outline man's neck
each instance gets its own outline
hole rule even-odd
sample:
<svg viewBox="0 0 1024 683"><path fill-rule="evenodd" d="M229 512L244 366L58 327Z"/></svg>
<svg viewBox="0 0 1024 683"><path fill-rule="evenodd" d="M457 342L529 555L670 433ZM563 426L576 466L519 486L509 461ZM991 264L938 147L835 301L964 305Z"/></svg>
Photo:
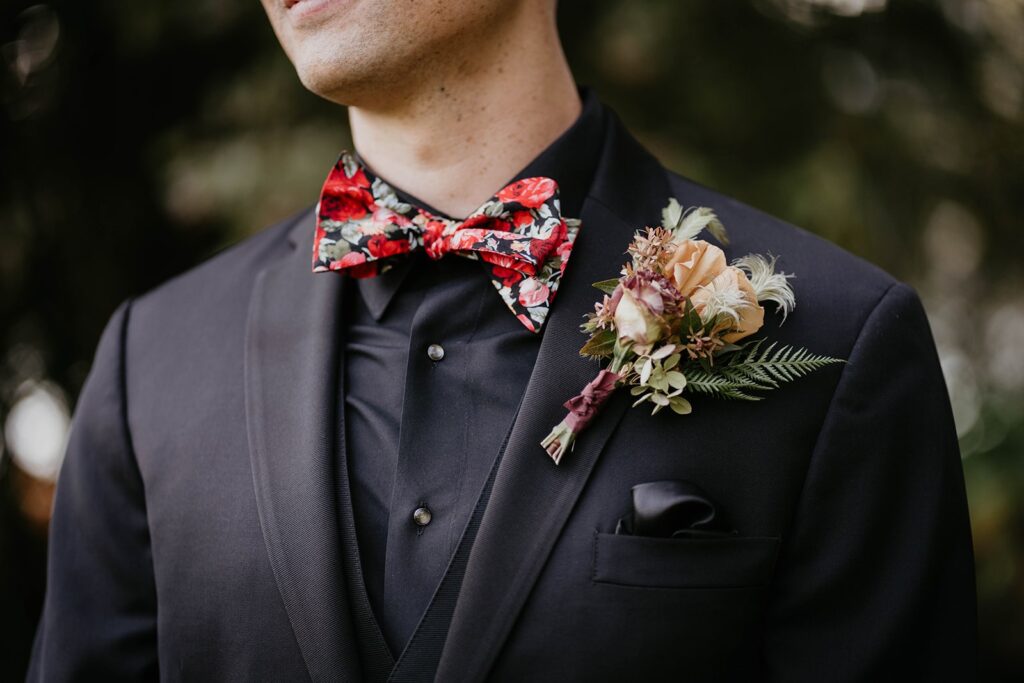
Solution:
<svg viewBox="0 0 1024 683"><path fill-rule="evenodd" d="M438 68L420 79L413 91L406 90L404 96L378 107L350 106L349 113L355 148L377 175L452 217L464 217L473 211L573 124L581 109L578 92L564 56L552 18L541 26L523 26L510 30L484 48L490 58L467 60L439 58ZM517 21L540 23L533 17L520 17Z"/></svg>

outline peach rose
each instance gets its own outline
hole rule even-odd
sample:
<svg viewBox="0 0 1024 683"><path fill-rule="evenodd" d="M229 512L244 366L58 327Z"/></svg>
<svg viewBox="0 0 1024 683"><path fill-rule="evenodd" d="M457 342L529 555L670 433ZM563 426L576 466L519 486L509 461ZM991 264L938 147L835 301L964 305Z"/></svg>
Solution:
<svg viewBox="0 0 1024 683"><path fill-rule="evenodd" d="M724 299L728 301L744 300L746 305L733 307L739 317L738 322L730 320L727 328L733 331L721 336L724 343L734 343L756 332L762 327L764 319L764 308L758 304L756 295L744 271L734 266L728 266L708 284L697 289L690 298L695 310L703 319L706 312L717 317L718 311L708 311L709 304L714 308L716 299Z"/></svg>
<svg viewBox="0 0 1024 683"><path fill-rule="evenodd" d="M700 287L705 286L726 269L727 266L724 253L721 249L705 241L699 240L684 240L676 249L666 265L665 272L673 281L679 292L684 296L689 297Z"/></svg>

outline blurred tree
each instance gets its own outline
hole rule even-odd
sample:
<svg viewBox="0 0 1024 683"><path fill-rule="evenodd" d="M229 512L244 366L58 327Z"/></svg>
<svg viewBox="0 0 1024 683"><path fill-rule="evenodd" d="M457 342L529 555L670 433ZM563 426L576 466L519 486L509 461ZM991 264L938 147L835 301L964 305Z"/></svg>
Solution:
<svg viewBox="0 0 1024 683"><path fill-rule="evenodd" d="M916 285L925 299L946 370L965 457L978 563L985 676L990 680L1024 678L1024 353L1024 295L1021 269L1024 157L1024 2L1016 0L761 0L728 3L661 0L561 0L560 19L568 53L581 82L593 85L663 162L684 174L838 242ZM50 396L51 412L75 400L101 328L116 304L187 268L213 251L315 201L324 172L349 139L343 111L305 92L290 69L256 3L231 0L132 3L10 0L0 8L0 84L5 114L0 120L0 424L6 424L0 462L0 679L22 676L42 588L46 492L22 470L33 470L20 441L28 397Z"/></svg>

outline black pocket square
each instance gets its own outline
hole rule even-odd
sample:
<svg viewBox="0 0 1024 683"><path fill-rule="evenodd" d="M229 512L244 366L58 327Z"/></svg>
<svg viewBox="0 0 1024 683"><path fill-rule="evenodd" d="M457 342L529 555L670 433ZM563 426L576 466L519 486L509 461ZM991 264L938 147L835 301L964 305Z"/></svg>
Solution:
<svg viewBox="0 0 1024 683"><path fill-rule="evenodd" d="M632 487L632 511L618 521L615 533L641 536L671 538L676 537L689 537L728 536L736 533L727 520L723 511L698 485L686 480L664 480L639 484Z"/></svg>

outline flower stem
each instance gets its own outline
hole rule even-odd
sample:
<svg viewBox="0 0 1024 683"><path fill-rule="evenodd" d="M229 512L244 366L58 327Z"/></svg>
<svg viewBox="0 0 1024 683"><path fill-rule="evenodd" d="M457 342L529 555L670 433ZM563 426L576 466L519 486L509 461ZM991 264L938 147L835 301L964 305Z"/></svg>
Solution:
<svg viewBox="0 0 1024 683"><path fill-rule="evenodd" d="M555 427L541 443L541 444L557 466L566 452L570 451L574 444L576 435L568 424L564 420Z"/></svg>
<svg viewBox="0 0 1024 683"><path fill-rule="evenodd" d="M594 379L586 385L580 393L562 404L569 410L565 417L540 443L557 465L568 450L571 450L576 438L587 426L614 391L618 382L621 378L618 373L608 369L602 369ZM612 366L617 365L613 359Z"/></svg>

